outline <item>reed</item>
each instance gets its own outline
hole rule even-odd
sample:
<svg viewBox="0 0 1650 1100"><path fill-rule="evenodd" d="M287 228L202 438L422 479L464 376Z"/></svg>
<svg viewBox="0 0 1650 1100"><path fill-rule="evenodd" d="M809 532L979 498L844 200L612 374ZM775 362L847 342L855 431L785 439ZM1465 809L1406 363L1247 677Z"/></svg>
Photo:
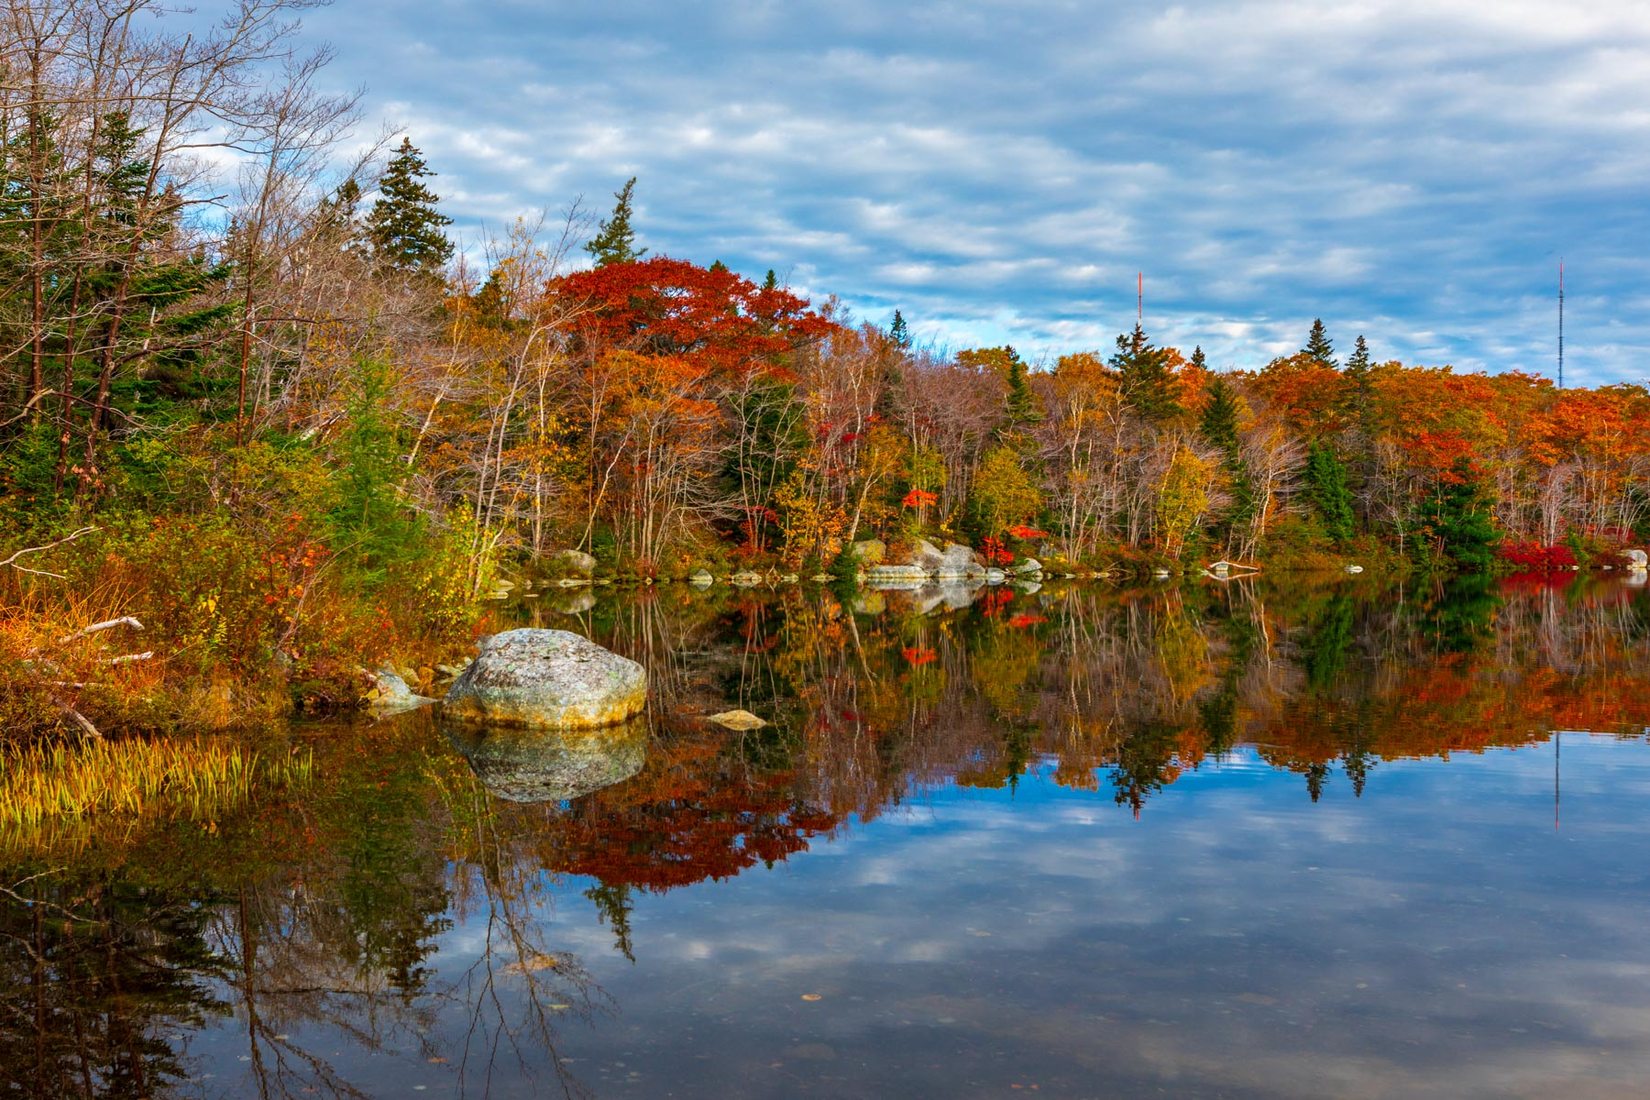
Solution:
<svg viewBox="0 0 1650 1100"><path fill-rule="evenodd" d="M309 753L272 757L211 741L132 740L42 744L0 749L0 828L36 826L55 819L98 816L165 817L212 821L245 804L259 787L287 787L306 784L313 774L313 759Z"/></svg>

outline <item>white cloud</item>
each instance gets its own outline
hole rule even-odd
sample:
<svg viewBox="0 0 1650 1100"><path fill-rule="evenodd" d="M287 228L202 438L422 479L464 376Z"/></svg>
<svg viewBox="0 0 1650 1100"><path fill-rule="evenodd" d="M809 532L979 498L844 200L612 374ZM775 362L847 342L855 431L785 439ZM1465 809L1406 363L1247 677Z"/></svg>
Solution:
<svg viewBox="0 0 1650 1100"><path fill-rule="evenodd" d="M898 14L876 4L650 5L397 5L361 0L316 12L309 23L339 48L339 83L363 81L424 149L461 224L584 199L598 213L627 176L638 175L638 230L650 249L758 273L772 266L880 321L899 305L918 331L959 347L983 338L1066 352L1073 338L1104 348L1132 319L1134 272L1148 273L1148 325L1160 339L1202 344L1215 363L1251 366L1305 338L1298 319L1322 316L1341 347L1363 330L1380 355L1474 367L1549 370L1553 362L1551 282L1561 253L1579 289L1568 338L1567 374L1589 381L1643 378L1650 369L1650 263L1639 244L1650 236L1642 184L1650 175L1650 14L1638 3L1181 4L1153 14L1086 4L916 3Z"/></svg>

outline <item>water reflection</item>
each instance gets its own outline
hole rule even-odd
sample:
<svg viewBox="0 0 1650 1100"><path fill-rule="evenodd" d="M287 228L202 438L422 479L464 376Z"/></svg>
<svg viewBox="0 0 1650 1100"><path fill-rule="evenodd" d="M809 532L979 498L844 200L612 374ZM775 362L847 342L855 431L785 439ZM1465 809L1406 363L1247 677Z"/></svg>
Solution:
<svg viewBox="0 0 1650 1100"><path fill-rule="evenodd" d="M648 737L646 720L632 720L618 726L594 730L547 731L448 723L441 728L452 745L467 761L488 793L504 800L523 803L554 802L578 798L632 777L643 767Z"/></svg>
<svg viewBox="0 0 1650 1100"><path fill-rule="evenodd" d="M1640 740L1650 719L1650 625L1642 592L1617 585L1482 585L1381 590L1356 582L1288 589L1238 582L1132 592L988 589L967 605L917 590L846 607L828 596L662 590L524 617L581 629L648 666L654 690L648 722L590 736L440 730L426 711L374 724L271 731L314 746L320 777L311 791L219 823L61 829L1 838L0 1082L23 1095L400 1095L420 1086L444 1093L519 1095L676 1091L686 1095L974 1094L1036 1084L1046 1093L1541 1093L1532 1050L1564 1062L1608 1095L1650 1066L1650 995L1608 977L1650 969L1637 929L1650 889L1629 841L1650 823L1650 754ZM736 706L772 724L736 734L701 718ZM1556 728L1610 735L1565 739L1562 776L1545 745ZM1552 782L1565 782L1563 831L1552 831ZM1468 1072L1493 1053L1509 1076ZM1545 1028L1510 1046L1507 1028Z"/></svg>

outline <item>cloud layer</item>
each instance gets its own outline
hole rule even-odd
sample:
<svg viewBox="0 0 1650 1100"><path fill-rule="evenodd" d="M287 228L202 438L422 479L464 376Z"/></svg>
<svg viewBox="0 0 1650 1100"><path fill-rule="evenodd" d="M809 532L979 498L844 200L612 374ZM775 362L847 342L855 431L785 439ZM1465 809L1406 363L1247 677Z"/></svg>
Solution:
<svg viewBox="0 0 1650 1100"><path fill-rule="evenodd" d="M1639 3L1186 3L1161 10L1070 2L635 3L353 0L310 15L309 33L336 46L338 81L365 80L372 112L409 133L441 175L436 185L469 241L527 211L563 208L578 195L598 215L627 176L637 175L637 231L649 249L759 275L770 267L813 296L837 294L862 317L883 323L898 306L920 336L953 347L1009 340L1034 357L1102 346L1133 321L1135 272L1145 272L1147 328L1162 342L1204 346L1214 364L1251 367L1301 346L1312 317L1322 316L1343 351L1363 332L1378 359L1550 373L1556 363L1556 265L1567 263L1566 377L1575 382L1643 381L1650 373L1650 208L1650 13Z"/></svg>

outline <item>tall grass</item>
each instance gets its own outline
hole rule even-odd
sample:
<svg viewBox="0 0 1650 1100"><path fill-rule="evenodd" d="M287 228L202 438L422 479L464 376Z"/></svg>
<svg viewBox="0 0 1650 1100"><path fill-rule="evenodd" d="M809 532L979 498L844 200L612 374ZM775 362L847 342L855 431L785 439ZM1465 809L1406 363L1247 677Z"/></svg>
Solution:
<svg viewBox="0 0 1650 1100"><path fill-rule="evenodd" d="M274 758L211 742L134 739L0 748L0 829L34 826L57 819L99 816L162 817L212 821L245 804L259 787L286 787L306 784L313 775L313 757L308 753Z"/></svg>

